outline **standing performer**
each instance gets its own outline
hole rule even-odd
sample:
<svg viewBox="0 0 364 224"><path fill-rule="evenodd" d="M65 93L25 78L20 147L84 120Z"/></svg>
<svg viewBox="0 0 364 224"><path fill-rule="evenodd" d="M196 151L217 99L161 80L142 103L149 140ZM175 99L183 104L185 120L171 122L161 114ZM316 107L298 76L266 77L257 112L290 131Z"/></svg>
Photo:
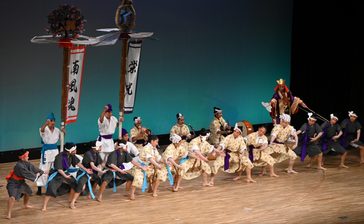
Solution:
<svg viewBox="0 0 364 224"><path fill-rule="evenodd" d="M80 194L84 189L87 183L87 188L90 195L90 198L94 199L94 193L98 185L101 185L101 179L98 174L103 174L107 172L102 170L102 160L100 154L102 147L102 142L96 140L95 146L84 154L82 161L82 165L88 170L92 170L92 174L87 173L85 170L81 169L78 170L77 174L75 192L73 197L70 203L70 208L72 209L76 208L75 203Z"/></svg>
<svg viewBox="0 0 364 224"><path fill-rule="evenodd" d="M111 104L107 104L104 108L98 120L99 136L97 140L102 142L102 149L100 153L101 158L104 164L107 160L108 155L113 151L114 151L114 146L113 135L118 124L118 122L117 118L112 115L112 106Z"/></svg>
<svg viewBox="0 0 364 224"><path fill-rule="evenodd" d="M242 131L236 124L234 128L234 132L223 139L220 143L219 148L225 151L224 164L223 162L224 167L224 171L230 173L236 173L239 175L233 179L238 181L241 177L241 174L245 168L247 178L246 179L246 183L255 183L256 181L252 179L251 174L251 169L254 167L252 162L249 159L247 153L247 148L244 140L242 136ZM224 160L220 156L217 160Z"/></svg>
<svg viewBox="0 0 364 224"><path fill-rule="evenodd" d="M286 114L280 115L280 120L279 124L276 124L272 130L271 133L270 145L266 151L269 155L270 154L274 153L279 155L275 159L275 163L279 163L288 159L289 159L289 165L288 163L287 173L297 173L293 168L294 163L297 156L293 150L297 147L298 142L298 138L295 129L290 124L291 119L290 115ZM290 136L294 136L294 141L293 145L289 143Z"/></svg>
<svg viewBox="0 0 364 224"><path fill-rule="evenodd" d="M298 106L300 105L305 108L307 108L307 107L303 101L299 98L292 95L291 91L289 89L285 84L285 80L281 79L280 79L278 80L277 81L277 85L274 89L274 94L270 102L271 109L270 114L271 118L272 116L273 123L279 123L280 121L280 115L285 113L290 115L294 114L298 112Z"/></svg>
<svg viewBox="0 0 364 224"><path fill-rule="evenodd" d="M71 201L74 195L74 189L76 185L76 181L74 177L70 173L74 172L71 166L75 167L77 166L82 169L86 171L89 175L93 174L91 170L85 168L77 157L76 154L76 150L77 146L73 143L66 143L64 147L65 151L57 155L54 162L54 167L51 171L46 185L46 192L43 205L42 211L46 211L47 207L50 197L54 197L61 196L67 193L71 190L69 197L69 201Z"/></svg>
<svg viewBox="0 0 364 224"><path fill-rule="evenodd" d="M300 129L300 130L297 131L297 135L301 134L302 133L303 135L300 142L300 145L294 150L297 155L301 157L301 161L305 161L304 160L307 154L311 159L310 163L306 166L310 168L311 162L317 158L317 169L325 170L327 169L322 166L322 156L323 154L319 145L318 142L323 133L323 132L320 126L316 123L317 119L314 117L312 113L308 113L308 122L302 125Z"/></svg>
<svg viewBox="0 0 364 224"><path fill-rule="evenodd" d="M193 136L191 135L189 127L185 124L185 120L183 115L180 113L178 113L176 114L177 122L171 129L170 131L170 135L171 137L174 133L175 134L179 135L182 139L183 140L189 140L193 138Z"/></svg>
<svg viewBox="0 0 364 224"><path fill-rule="evenodd" d="M117 185L121 185L126 182L126 191L129 191L134 177L125 170L124 163L128 163L130 162L134 165L142 169L145 169L134 160L128 152L126 142L125 140L120 140L120 144L116 146L115 150L110 155L107 161L106 166L108 170L102 177L102 183L99 190L97 197L97 201L101 202L103 193L106 188L111 181L113 181L113 191L116 192ZM130 195L130 198L134 198L134 194L133 191Z"/></svg>
<svg viewBox="0 0 364 224"><path fill-rule="evenodd" d="M153 197L157 197L157 191L161 181L164 182L167 178L167 170L160 154L159 153L157 148L159 140L157 136L151 135L149 138L149 143L142 148L139 155L139 160L144 168L136 167L134 174L134 179L132 185L131 195L130 199L133 200L135 199L134 195L136 188L141 188L143 193L148 187L148 181L151 187L150 191L153 191Z"/></svg>
<svg viewBox="0 0 364 224"><path fill-rule="evenodd" d="M278 177L278 176L274 171L274 167L275 161L274 159L266 150L268 146L268 139L265 135L266 131L266 127L262 126L260 127L259 127L257 132L254 132L250 134L245 138L248 140L246 140L249 151L249 158L251 162L252 162L254 166L264 166L268 165L271 177Z"/></svg>
<svg viewBox="0 0 364 224"><path fill-rule="evenodd" d="M360 150L360 163L364 165L364 143L360 141L361 131L361 125L357 119L358 115L352 111L349 111L349 119L346 119L342 121L341 126L342 127L344 131L343 132L342 144L346 149L357 148Z"/></svg>
<svg viewBox="0 0 364 224"><path fill-rule="evenodd" d="M142 126L142 119L139 117L135 117L133 118L134 122L134 126L130 131L132 144L133 142L137 148L140 149L146 144L151 133L150 130Z"/></svg>
<svg viewBox="0 0 364 224"><path fill-rule="evenodd" d="M340 126L337 122L339 121L338 117L333 114L330 114L330 120L329 122L325 122L321 125L322 131L323 129L323 134L321 138L322 150L323 153L326 154L331 150L337 152L335 153L341 154L341 161L339 167L342 168L347 168L349 167L345 165L345 159L347 155L347 152L344 147L340 145L339 139L342 135L343 133Z"/></svg>
<svg viewBox="0 0 364 224"><path fill-rule="evenodd" d="M29 153L27 150L24 154L22 150L22 155L19 156L19 161L15 165L13 169L6 178L7 182L7 189L9 197L8 202L7 216L6 217L7 219L11 219L11 211L14 205L15 201L21 200L19 199L24 196L24 208L33 208L29 204L29 199L32 192L31 188L25 181L25 179L35 182L45 173L41 170L28 161L29 157Z"/></svg>
<svg viewBox="0 0 364 224"><path fill-rule="evenodd" d="M184 145L182 139L179 135L175 134L171 134L170 138L171 144L167 146L167 147L163 153L162 156L166 162L168 167L167 168L170 183L173 183L173 186L172 191L176 192L179 190L181 179L182 181L181 172L183 168L182 164L183 164L187 161L188 157L188 150L185 143ZM169 175L171 175L171 168L175 176L173 178Z"/></svg>
<svg viewBox="0 0 364 224"><path fill-rule="evenodd" d="M210 132L211 134L209 139L211 144L213 144L216 148L226 135L231 133L231 128L222 116L222 111L220 108L216 107L215 106L213 110L214 114L214 119L211 121L210 126Z"/></svg>
<svg viewBox="0 0 364 224"><path fill-rule="evenodd" d="M210 133L208 133L206 129L202 128L199 135L190 141L189 145L189 149L188 160L182 164L182 170L181 174L182 178L186 180L190 180L196 178L202 174L203 180L202 186L206 187L213 186L213 182L208 182L208 175L214 176L213 175L211 170L212 168L209 163L208 156L212 154L215 149L212 145L208 143L207 139L209 138ZM210 163L213 164L213 161Z"/></svg>
<svg viewBox="0 0 364 224"><path fill-rule="evenodd" d="M58 150L57 143L60 139L61 131L55 126L55 118L54 113L50 113L47 118L46 122L41 126L39 130L43 145L41 151L41 156L39 168L48 174L53 165L55 158L59 152ZM37 179L37 184L38 188L37 195L42 195L42 187L44 187L47 181L48 175L46 174ZM65 133L64 127L62 128L62 132Z"/></svg>

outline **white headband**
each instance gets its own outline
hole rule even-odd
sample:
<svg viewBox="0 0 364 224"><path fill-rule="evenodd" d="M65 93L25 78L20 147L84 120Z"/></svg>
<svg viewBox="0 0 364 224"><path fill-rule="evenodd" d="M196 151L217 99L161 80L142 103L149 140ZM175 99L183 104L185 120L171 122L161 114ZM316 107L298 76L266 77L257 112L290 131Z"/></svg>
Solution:
<svg viewBox="0 0 364 224"><path fill-rule="evenodd" d="M175 144L179 143L182 139L179 135L175 134L172 134L170 137L170 141Z"/></svg>
<svg viewBox="0 0 364 224"><path fill-rule="evenodd" d="M126 149L126 147L127 145L123 143L119 143L119 145L122 149Z"/></svg>
<svg viewBox="0 0 364 224"><path fill-rule="evenodd" d="M286 122L290 122L291 120L291 119L290 115L286 114L281 114L280 117L281 120Z"/></svg>
<svg viewBox="0 0 364 224"><path fill-rule="evenodd" d="M330 114L330 119L336 119L338 121L339 120L338 117L337 118L334 114Z"/></svg>
<svg viewBox="0 0 364 224"><path fill-rule="evenodd" d="M134 125L135 124L139 122L141 122L141 117L137 117L134 121Z"/></svg>
<svg viewBox="0 0 364 224"><path fill-rule="evenodd" d="M309 119L314 120L316 121L317 119L313 117L312 118L313 113L308 113L308 120L311 120Z"/></svg>
<svg viewBox="0 0 364 224"><path fill-rule="evenodd" d="M69 152L70 153L71 153L76 150L77 146L76 145L74 146L70 149L65 148L65 150Z"/></svg>
<svg viewBox="0 0 364 224"><path fill-rule="evenodd" d="M237 130L241 133L242 133L242 130L238 127L238 123L236 123L234 127L234 131Z"/></svg>
<svg viewBox="0 0 364 224"><path fill-rule="evenodd" d="M202 141L206 141L207 139L210 135L210 133L206 133L206 135L205 136L201 136Z"/></svg>
<svg viewBox="0 0 364 224"><path fill-rule="evenodd" d="M352 111L349 111L348 113L349 117L354 116L354 117L358 117L357 114Z"/></svg>
<svg viewBox="0 0 364 224"><path fill-rule="evenodd" d="M100 141L96 141L95 146L94 146L91 148L98 149L102 146L102 142Z"/></svg>

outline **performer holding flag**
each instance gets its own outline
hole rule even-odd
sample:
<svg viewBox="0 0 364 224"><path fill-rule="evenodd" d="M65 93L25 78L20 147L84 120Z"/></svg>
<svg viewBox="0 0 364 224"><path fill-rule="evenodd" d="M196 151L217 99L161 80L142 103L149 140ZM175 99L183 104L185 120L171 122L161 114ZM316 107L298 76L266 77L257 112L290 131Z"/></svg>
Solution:
<svg viewBox="0 0 364 224"><path fill-rule="evenodd" d="M61 132L55 125L55 118L54 113L50 113L47 117L46 122L41 126L39 130L41 138L41 141L43 145L41 151L41 157L39 167L42 170L48 172L53 166L54 161L59 152L57 145L60 138ZM38 188L37 195L42 195L42 187L44 187L48 179L48 175L43 175L36 181ZM65 133L65 129L61 128L62 132Z"/></svg>

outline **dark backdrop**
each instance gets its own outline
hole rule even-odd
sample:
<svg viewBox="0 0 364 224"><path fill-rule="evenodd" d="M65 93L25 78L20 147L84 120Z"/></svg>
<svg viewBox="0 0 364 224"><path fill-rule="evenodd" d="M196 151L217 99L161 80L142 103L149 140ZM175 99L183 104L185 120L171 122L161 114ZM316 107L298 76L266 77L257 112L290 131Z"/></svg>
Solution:
<svg viewBox="0 0 364 224"><path fill-rule="evenodd" d="M363 76L364 72L363 59L363 43L364 37L363 32L364 12L363 1L313 1L311 0L307 1L295 0L293 8L292 46L291 65L291 89L293 94L302 98L309 107L324 117L328 118L330 113L338 113L340 120L342 120L348 116L348 110L354 110L359 116L359 121L364 125L364 107L363 103L364 95ZM302 123L306 121L307 114L301 111L293 120L293 124L298 128Z"/></svg>

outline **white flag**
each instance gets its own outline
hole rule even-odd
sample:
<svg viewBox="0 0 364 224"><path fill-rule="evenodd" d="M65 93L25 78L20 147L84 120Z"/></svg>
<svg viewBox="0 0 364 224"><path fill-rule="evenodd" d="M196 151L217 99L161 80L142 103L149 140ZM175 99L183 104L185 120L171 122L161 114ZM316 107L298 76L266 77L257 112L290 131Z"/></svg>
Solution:
<svg viewBox="0 0 364 224"><path fill-rule="evenodd" d="M67 101L67 105L66 124L68 124L76 121L78 117L78 112L80 101L81 86L82 82L82 78L84 63L85 46L73 46L70 51L70 59L68 67L68 77L69 85Z"/></svg>
<svg viewBox="0 0 364 224"><path fill-rule="evenodd" d="M125 90L125 95L124 112L127 113L132 113L134 106L135 99L136 93L137 79L140 60L140 55L142 42L141 41L135 42L137 41L133 41L129 42L128 52L127 63L126 83Z"/></svg>

